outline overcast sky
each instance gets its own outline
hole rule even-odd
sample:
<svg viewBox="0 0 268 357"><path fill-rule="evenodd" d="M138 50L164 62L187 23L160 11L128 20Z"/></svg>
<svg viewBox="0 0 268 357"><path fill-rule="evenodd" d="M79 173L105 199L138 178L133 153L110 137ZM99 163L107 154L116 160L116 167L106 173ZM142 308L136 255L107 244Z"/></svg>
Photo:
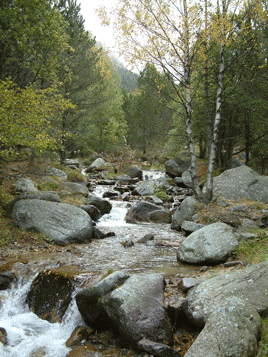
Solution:
<svg viewBox="0 0 268 357"><path fill-rule="evenodd" d="M107 49L114 51L115 49L115 42L113 34L113 30L109 27L105 26L102 26L100 21L97 16L95 10L99 5L103 5L108 6L111 4L111 0L77 0L77 3L81 5L81 13L85 21L85 29L91 32L95 36L97 41L102 43Z"/></svg>

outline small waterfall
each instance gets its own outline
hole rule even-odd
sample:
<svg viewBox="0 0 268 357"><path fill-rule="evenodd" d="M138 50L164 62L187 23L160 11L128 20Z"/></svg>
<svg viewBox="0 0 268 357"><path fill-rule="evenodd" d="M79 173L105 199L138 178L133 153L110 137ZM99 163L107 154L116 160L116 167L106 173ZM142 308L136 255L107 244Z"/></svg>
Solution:
<svg viewBox="0 0 268 357"><path fill-rule="evenodd" d="M8 344L6 347L0 343L0 357L27 357L34 356L38 350L44 351L46 357L65 357L70 350L65 345L66 340L69 338L76 326L80 325L84 325L80 314L78 310L74 298L65 314L62 323L49 323L48 321L40 319L37 315L30 311L28 307L25 303L26 296L31 284L31 281L26 282L22 280L7 290L0 292L1 309L0 312L0 327L4 328L7 332Z"/></svg>

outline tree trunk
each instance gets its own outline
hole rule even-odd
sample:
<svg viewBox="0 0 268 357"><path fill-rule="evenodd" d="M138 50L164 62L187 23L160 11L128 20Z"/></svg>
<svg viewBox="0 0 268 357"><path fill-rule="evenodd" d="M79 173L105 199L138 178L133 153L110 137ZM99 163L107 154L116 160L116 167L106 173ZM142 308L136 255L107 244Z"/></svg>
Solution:
<svg viewBox="0 0 268 357"><path fill-rule="evenodd" d="M61 146L59 152L60 158L60 162L62 165L66 165L66 137L67 119L67 112L66 110L63 114L62 120L62 124L61 141Z"/></svg>
<svg viewBox="0 0 268 357"><path fill-rule="evenodd" d="M189 170L191 175L192 181L192 187L194 194L198 199L201 193L198 180L197 173L197 169L195 149L193 140L192 123L192 115L191 92L191 84L190 78L191 80L190 61L190 54L189 21L188 16L187 1L185 0L183 1L184 15L184 32L185 36L184 47L184 75L185 97L186 121L186 130L188 138L189 151L191 160L190 168Z"/></svg>
<svg viewBox="0 0 268 357"><path fill-rule="evenodd" d="M218 84L217 94L216 101L216 110L214 126L213 135L209 157L207 177L206 188L206 199L209 203L212 199L213 195L213 172L216 156L216 151L218 136L219 125L221 120L221 108L222 100L223 84L224 72L225 68L224 61L224 44L225 43L221 42L220 49L219 71Z"/></svg>
<svg viewBox="0 0 268 357"><path fill-rule="evenodd" d="M208 60L208 37L209 37L207 32L208 30L208 15L207 4L207 0L205 0L205 51L205 59L204 72L205 88L205 92L206 112L207 134L207 151L209 156L209 154L211 149L212 133L211 122L210 113L209 92L209 87Z"/></svg>

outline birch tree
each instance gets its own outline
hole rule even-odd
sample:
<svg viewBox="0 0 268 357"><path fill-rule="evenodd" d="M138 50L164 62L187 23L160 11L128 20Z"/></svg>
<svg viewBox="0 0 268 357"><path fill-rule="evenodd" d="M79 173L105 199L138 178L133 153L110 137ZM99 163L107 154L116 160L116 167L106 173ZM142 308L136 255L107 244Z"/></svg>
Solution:
<svg viewBox="0 0 268 357"><path fill-rule="evenodd" d="M192 95L191 80L193 59L197 50L195 46L201 24L200 19L200 7L190 0L134 0L130 1L124 0L117 0L113 9L113 15L116 20L114 24L120 35L118 39L121 52L125 57L128 62L142 66L145 63L150 62L163 71L172 81L177 98L183 106L188 138L188 145L191 158L190 172L191 172L194 193L198 198L200 191L197 175L196 157L192 129ZM107 21L107 15L104 8L100 8L99 13L100 17ZM182 94L181 88L181 84L184 89Z"/></svg>

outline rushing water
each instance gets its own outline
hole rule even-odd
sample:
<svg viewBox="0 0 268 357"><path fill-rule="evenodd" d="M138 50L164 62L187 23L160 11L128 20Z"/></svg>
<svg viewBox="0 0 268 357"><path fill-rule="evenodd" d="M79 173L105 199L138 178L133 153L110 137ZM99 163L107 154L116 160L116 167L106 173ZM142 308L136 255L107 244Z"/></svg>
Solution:
<svg viewBox="0 0 268 357"><path fill-rule="evenodd" d="M96 226L104 233L114 232L115 236L99 240L94 240L89 244L76 245L75 248L80 254L65 253L62 258L66 264L76 264L90 271L102 273L110 269L122 269L132 272L159 272L170 275L178 274L179 268L176 259L176 250L182 238L177 232L172 231L169 224L130 224L125 222L125 216L129 207L127 202L113 200L112 205L113 207L111 213L103 216ZM0 328L4 328L7 332L8 340L8 345L4 346L0 342L0 357L30 357L34 356L63 357L67 355L70 349L66 348L65 343L77 325L84 325L74 299L70 305L61 323L50 323L39 318L31 312L25 302L25 298L31 282L22 279L6 291L0 291ZM137 240L141 238L148 233L154 233L154 240L148 244L136 244ZM105 186L97 186L95 194L102 197L104 191L112 188ZM161 177L162 173L153 173L149 172L144 174L150 179ZM124 247L125 240L133 240L134 246L128 248ZM42 260L41 254L37 259ZM36 263L33 258L32 264Z"/></svg>
<svg viewBox="0 0 268 357"><path fill-rule="evenodd" d="M34 313L30 311L28 307L25 303L25 297L32 281L26 282L22 280L7 290L0 292L1 307L0 316L0 327L4 328L7 332L8 344L6 347L0 343L0 357L28 357L35 356L35 353L39 352L38 356L55 357L64 357L71 350L65 346L66 339L68 339L76 326L83 325L83 322L74 300L73 300L65 314L62 323L50 323L37 317Z"/></svg>

